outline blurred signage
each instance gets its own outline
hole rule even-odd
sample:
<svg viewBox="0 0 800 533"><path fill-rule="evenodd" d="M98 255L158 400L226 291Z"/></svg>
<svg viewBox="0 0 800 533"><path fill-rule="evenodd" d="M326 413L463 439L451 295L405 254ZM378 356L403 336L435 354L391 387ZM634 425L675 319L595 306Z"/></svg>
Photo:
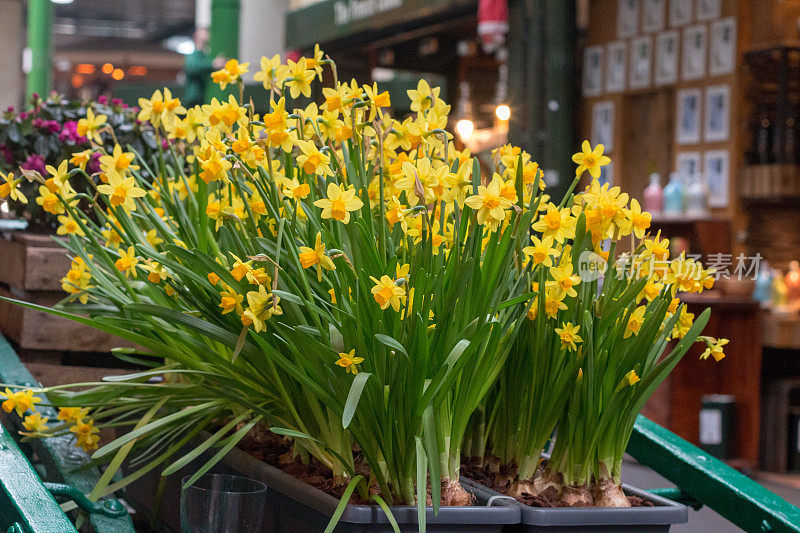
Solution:
<svg viewBox="0 0 800 533"><path fill-rule="evenodd" d="M389 27L437 16L447 17L450 11L468 6L474 6L477 11L477 0L323 0L286 13L286 49L311 49L317 43L323 44L361 32L382 30Z"/></svg>
<svg viewBox="0 0 800 533"><path fill-rule="evenodd" d="M350 0L338 1L334 1L334 22L336 26L346 25L355 20L360 20L372 17L378 14L402 7L403 0Z"/></svg>

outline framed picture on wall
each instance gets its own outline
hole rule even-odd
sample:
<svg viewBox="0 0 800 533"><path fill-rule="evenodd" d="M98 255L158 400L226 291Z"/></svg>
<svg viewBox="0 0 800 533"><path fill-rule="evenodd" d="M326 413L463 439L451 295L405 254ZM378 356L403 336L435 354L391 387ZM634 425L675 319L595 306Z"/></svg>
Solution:
<svg viewBox="0 0 800 533"><path fill-rule="evenodd" d="M658 32L664 29L665 25L665 10L666 0L644 0L643 5L642 28L643 32Z"/></svg>
<svg viewBox="0 0 800 533"><path fill-rule="evenodd" d="M696 151L691 151L687 152L678 152L676 156L676 173L681 177L688 178L688 181L700 174L701 168L701 159L700 152Z"/></svg>
<svg viewBox="0 0 800 533"><path fill-rule="evenodd" d="M692 20L692 8L693 0L669 0L669 22L671 27L682 27L691 24Z"/></svg>
<svg viewBox="0 0 800 533"><path fill-rule="evenodd" d="M696 25L683 30L682 64L681 75L683 80L695 80L705 77L706 71L707 41L707 29L706 25Z"/></svg>
<svg viewBox="0 0 800 533"><path fill-rule="evenodd" d="M594 104L592 108L592 115L591 138L592 145L603 144L606 152L609 153L613 151L614 135L614 123L615 107L613 101L603 101Z"/></svg>
<svg viewBox="0 0 800 533"><path fill-rule="evenodd" d="M652 59L652 39L649 35L644 37L636 38L631 41L631 58L629 78L629 87L632 89L645 88L649 86L651 81Z"/></svg>
<svg viewBox="0 0 800 533"><path fill-rule="evenodd" d="M606 62L605 89L607 93L614 93L623 91L625 89L627 62L627 41L615 41L607 44L606 49Z"/></svg>
<svg viewBox="0 0 800 533"><path fill-rule="evenodd" d="M697 21L710 21L719 18L721 13L721 0L697 0Z"/></svg>
<svg viewBox="0 0 800 533"><path fill-rule="evenodd" d="M596 96L602 93L603 48L602 46L590 46L585 49L584 54L583 70L582 93L585 96Z"/></svg>
<svg viewBox="0 0 800 533"><path fill-rule="evenodd" d="M674 30L661 33L656 37L655 62L655 85L664 85L676 83L678 75L678 58L679 32Z"/></svg>
<svg viewBox="0 0 800 533"><path fill-rule="evenodd" d="M683 89L678 91L677 100L676 133L676 140L677 144L698 144L700 140L701 115L700 111L702 95L700 89L692 88L694 89Z"/></svg>
<svg viewBox="0 0 800 533"><path fill-rule="evenodd" d="M705 95L705 104L704 137L704 142L716 142L728 140L730 127L730 85L718 85L706 88Z"/></svg>
<svg viewBox="0 0 800 533"><path fill-rule="evenodd" d="M704 153L704 166L703 170L708 191L708 201L709 207L720 208L728 207L729 201L729 171L730 165L729 152L726 150L709 150Z"/></svg>
<svg viewBox="0 0 800 533"><path fill-rule="evenodd" d="M736 19L732 17L714 22L711 26L709 69L710 75L715 76L729 74L733 73L735 69L737 40L736 33Z"/></svg>
<svg viewBox="0 0 800 533"><path fill-rule="evenodd" d="M637 34L638 30L639 6L639 0L617 0L617 37L621 39L631 37Z"/></svg>

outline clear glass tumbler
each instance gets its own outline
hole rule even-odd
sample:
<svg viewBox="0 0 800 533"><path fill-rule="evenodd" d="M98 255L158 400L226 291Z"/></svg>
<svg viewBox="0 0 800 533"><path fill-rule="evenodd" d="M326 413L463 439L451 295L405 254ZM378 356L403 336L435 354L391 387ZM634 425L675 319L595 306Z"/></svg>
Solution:
<svg viewBox="0 0 800 533"><path fill-rule="evenodd" d="M249 478L232 475L214 474L206 474L197 480L193 485L182 490L181 499L181 533L260 533L265 512L267 492L267 487L263 483ZM182 479L182 487L188 481L189 476Z"/></svg>

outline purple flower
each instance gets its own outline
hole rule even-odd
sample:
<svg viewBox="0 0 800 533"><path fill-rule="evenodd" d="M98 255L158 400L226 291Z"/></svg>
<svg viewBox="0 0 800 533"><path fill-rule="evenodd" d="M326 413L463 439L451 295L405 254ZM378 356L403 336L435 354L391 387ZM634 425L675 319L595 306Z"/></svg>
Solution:
<svg viewBox="0 0 800 533"><path fill-rule="evenodd" d="M95 151L91 154L91 158L87 165L87 171L90 175L100 171L100 162L99 164L100 153Z"/></svg>
<svg viewBox="0 0 800 533"><path fill-rule="evenodd" d="M97 99L97 102L103 105L106 105L108 101L107 96L103 95L99 95Z"/></svg>
<svg viewBox="0 0 800 533"><path fill-rule="evenodd" d="M0 146L0 155L4 158L7 165L13 165L14 161L14 158L12 150L5 143Z"/></svg>
<svg viewBox="0 0 800 533"><path fill-rule="evenodd" d="M30 154L25 161L21 166L22 169L38 171L41 175L46 175L45 162L41 156L37 154Z"/></svg>
<svg viewBox="0 0 800 533"><path fill-rule="evenodd" d="M34 118L31 122L32 126L36 128L42 128L43 126L44 121L43 120L38 118Z"/></svg>
<svg viewBox="0 0 800 533"><path fill-rule="evenodd" d="M77 130L77 121L68 121L64 123L59 134L59 140L65 143L80 144L84 144L88 142L87 138L84 136L78 135Z"/></svg>
<svg viewBox="0 0 800 533"><path fill-rule="evenodd" d="M29 117L29 113L24 111L22 112L20 112L19 116L20 120L25 120Z"/></svg>
<svg viewBox="0 0 800 533"><path fill-rule="evenodd" d="M48 120L50 121L44 121L43 125L50 133L54 134L58 133L61 129L61 125L58 121L52 120Z"/></svg>
<svg viewBox="0 0 800 533"><path fill-rule="evenodd" d="M115 106L121 106L125 107L123 100L119 98L113 98L112 101L112 105Z"/></svg>

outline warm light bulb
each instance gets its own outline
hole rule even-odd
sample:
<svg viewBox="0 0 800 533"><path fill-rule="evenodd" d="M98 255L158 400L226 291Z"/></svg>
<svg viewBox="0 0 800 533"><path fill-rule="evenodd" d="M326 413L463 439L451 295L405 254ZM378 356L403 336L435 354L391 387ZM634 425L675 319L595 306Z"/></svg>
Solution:
<svg viewBox="0 0 800 533"><path fill-rule="evenodd" d="M460 119L456 124L456 131L462 140L466 140L470 138L474 131L474 124L472 120L466 119Z"/></svg>
<svg viewBox="0 0 800 533"><path fill-rule="evenodd" d="M505 104L502 104L497 106L495 110L495 114L498 119L502 121L509 121L511 112L509 106Z"/></svg>

